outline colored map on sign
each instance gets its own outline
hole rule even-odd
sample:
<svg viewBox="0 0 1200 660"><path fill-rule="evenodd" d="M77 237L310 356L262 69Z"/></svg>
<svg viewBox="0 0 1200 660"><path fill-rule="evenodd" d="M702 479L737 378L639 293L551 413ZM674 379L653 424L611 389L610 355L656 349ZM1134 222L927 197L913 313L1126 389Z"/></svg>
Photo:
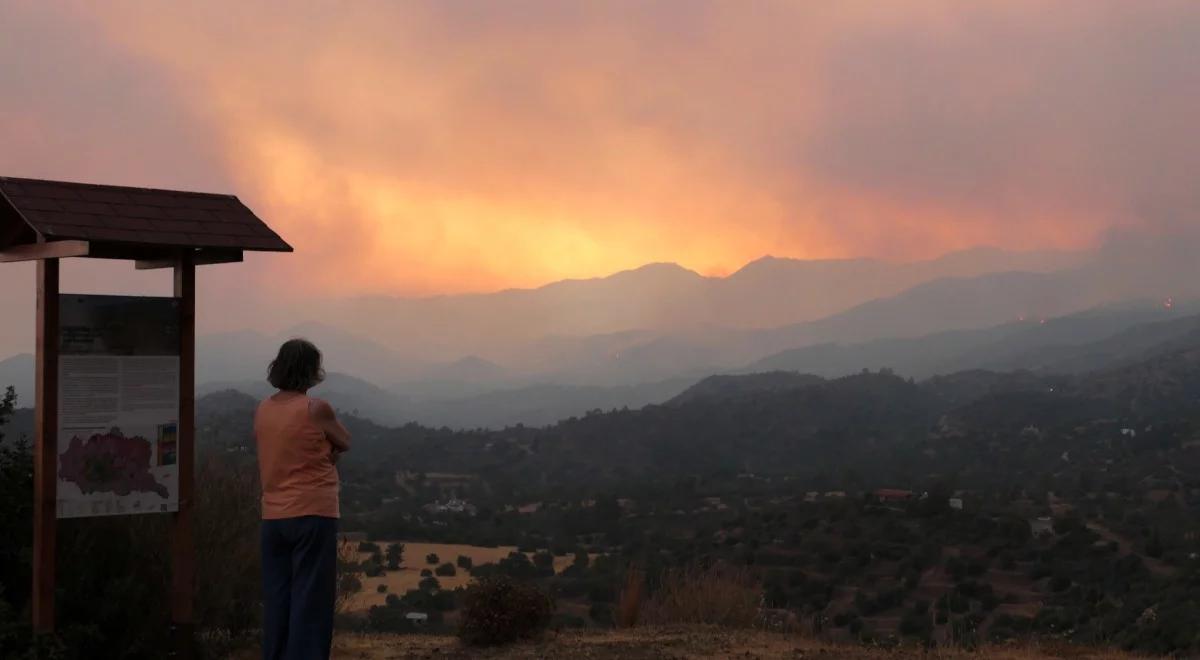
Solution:
<svg viewBox="0 0 1200 660"><path fill-rule="evenodd" d="M141 436L125 437L117 427L106 433L93 435L84 440L77 436L72 437L67 450L60 455L60 478L77 485L84 494L109 492L122 496L137 492L153 492L164 498L168 497L168 488L157 482L150 472L151 444Z"/></svg>

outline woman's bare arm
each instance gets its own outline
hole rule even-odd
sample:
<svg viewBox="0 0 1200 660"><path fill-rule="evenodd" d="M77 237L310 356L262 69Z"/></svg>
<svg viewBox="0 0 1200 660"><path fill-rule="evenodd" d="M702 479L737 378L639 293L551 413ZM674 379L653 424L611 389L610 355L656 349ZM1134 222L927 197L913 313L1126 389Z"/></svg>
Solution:
<svg viewBox="0 0 1200 660"><path fill-rule="evenodd" d="M319 399L312 399L310 410L314 420L324 433L335 451L340 452L350 451L350 435L348 431L338 420L332 407L329 403Z"/></svg>

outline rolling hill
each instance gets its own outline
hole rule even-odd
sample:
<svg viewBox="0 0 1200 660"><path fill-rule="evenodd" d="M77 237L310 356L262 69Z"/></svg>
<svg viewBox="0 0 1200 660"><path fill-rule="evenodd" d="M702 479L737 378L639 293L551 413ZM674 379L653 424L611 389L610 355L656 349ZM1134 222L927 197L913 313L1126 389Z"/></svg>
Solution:
<svg viewBox="0 0 1200 660"><path fill-rule="evenodd" d="M1060 317L1043 319L1037 317L981 329L947 331L909 338L891 338L859 343L826 343L780 352L752 363L744 371L751 372L778 370L800 371L830 377L851 374L865 368L890 367L902 375L924 378L937 374L979 368L1002 370L1023 369L1057 372L1074 372L1100 368L1112 362L1119 353L1137 358L1137 347L1144 349L1166 340L1193 323L1200 304L1179 304L1168 310L1158 303L1146 301L1104 306Z"/></svg>

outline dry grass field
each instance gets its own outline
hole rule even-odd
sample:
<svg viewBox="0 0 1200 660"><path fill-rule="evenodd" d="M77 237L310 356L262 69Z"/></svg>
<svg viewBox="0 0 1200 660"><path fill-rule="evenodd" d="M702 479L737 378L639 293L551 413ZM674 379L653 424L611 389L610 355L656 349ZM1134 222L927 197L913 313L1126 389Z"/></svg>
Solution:
<svg viewBox="0 0 1200 660"><path fill-rule="evenodd" d="M334 657L345 660L489 658L500 660L538 660L560 658L575 660L712 660L721 659L772 660L887 660L898 659L961 660L984 658L1000 660L1130 660L1136 657L1115 651L1093 650L1067 646L1054 647L1006 646L989 647L973 652L950 650L925 651L915 647L889 650L826 643L785 634L701 627L669 627L608 631L549 633L540 641L493 649L478 650L465 648L454 638L431 636L373 636L339 635L336 641ZM256 657L251 651L234 657L238 660L250 660Z"/></svg>
<svg viewBox="0 0 1200 660"><path fill-rule="evenodd" d="M383 576L362 579L363 589L350 600L347 607L347 612L364 612L372 606L384 604L388 593L394 593L401 596L407 591L418 587L423 569L435 569L436 565L427 563L426 557L432 553L438 556L438 564L447 563L454 564L460 555L469 557L475 565L497 562L518 549L514 547L504 546L491 548L478 546L399 541L405 545L404 557L399 570L386 572ZM469 584L471 577L468 572L458 567L455 576L436 576L443 589L452 589ZM573 556L555 557L554 568L557 573L570 565L573 560ZM392 541L378 541L378 545L383 551ZM387 585L387 593L378 593L378 587L381 583ZM368 559L369 553L359 553L359 559Z"/></svg>

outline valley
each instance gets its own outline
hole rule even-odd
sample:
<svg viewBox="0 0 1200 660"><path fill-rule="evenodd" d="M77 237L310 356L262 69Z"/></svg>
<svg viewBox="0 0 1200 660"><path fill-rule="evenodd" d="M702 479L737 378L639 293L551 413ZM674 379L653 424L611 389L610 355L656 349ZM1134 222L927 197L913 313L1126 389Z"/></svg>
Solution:
<svg viewBox="0 0 1200 660"><path fill-rule="evenodd" d="M1162 653L1190 644L1180 627L1190 616L1200 532L1192 514L1200 501L1200 398L1200 334L1192 317L1098 331L1074 352L1095 361L1093 369L1018 371L964 370L917 380L885 368L830 379L792 371L710 377L662 404L627 410L595 411L546 426L463 431L410 424L393 428L348 415L357 446L343 464L344 529L373 540L398 538L496 549L444 582L424 584L410 566L362 580L358 618L344 621L351 630L412 632L407 613L429 614L429 625L452 629L464 579L500 575L537 582L557 596L557 628L605 628L619 616L623 580L633 569L660 580L691 565L745 567L761 586L762 608L754 615L830 641L891 644L925 640L943 647L1049 638ZM230 391L201 400L205 452L233 462L250 461L248 414L254 399ZM1088 321L1069 319L1036 325L1061 338L1055 327L1111 318L1099 312ZM1007 345L1038 351L1036 342L1006 338ZM386 581L388 597L369 593ZM721 585L721 573L704 579Z"/></svg>

